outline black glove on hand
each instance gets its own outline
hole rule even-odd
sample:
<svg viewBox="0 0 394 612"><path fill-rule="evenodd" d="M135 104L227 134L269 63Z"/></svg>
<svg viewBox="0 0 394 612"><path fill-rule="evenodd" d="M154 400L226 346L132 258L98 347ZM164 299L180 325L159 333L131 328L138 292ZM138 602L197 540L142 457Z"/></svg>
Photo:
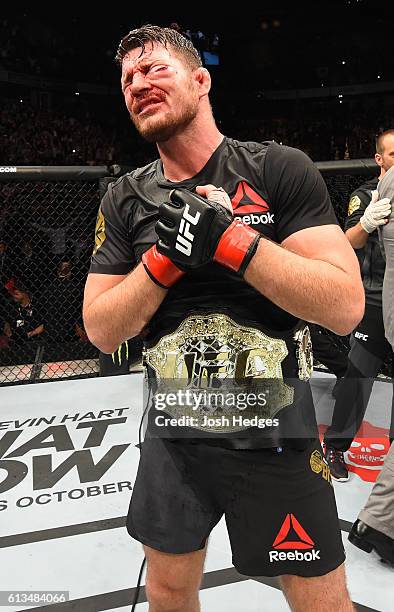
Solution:
<svg viewBox="0 0 394 612"><path fill-rule="evenodd" d="M261 235L240 221L235 221L229 211L222 205L186 190L177 189L170 192L170 202L161 204L159 208L159 220L156 225L156 232L158 236L157 248L158 252L167 257L182 270L190 270L206 264L212 261L216 261L228 267L242 275L255 252Z"/></svg>

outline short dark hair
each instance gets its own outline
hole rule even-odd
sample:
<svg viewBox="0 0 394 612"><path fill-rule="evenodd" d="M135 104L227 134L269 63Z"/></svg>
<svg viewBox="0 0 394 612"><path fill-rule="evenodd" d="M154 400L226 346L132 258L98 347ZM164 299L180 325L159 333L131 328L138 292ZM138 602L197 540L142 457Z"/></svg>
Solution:
<svg viewBox="0 0 394 612"><path fill-rule="evenodd" d="M172 28L155 26L156 25L147 24L139 28L132 30L125 36L121 40L114 60L121 66L125 55L131 50L141 47L141 56L145 51L145 44L148 42L162 44L166 49L169 45L185 58L190 67L194 69L202 66L201 58L198 52L190 40Z"/></svg>
<svg viewBox="0 0 394 612"><path fill-rule="evenodd" d="M394 137L394 129L389 129L380 133L376 138L376 151L379 155L383 154L384 148L383 141L385 136L389 135L393 135Z"/></svg>

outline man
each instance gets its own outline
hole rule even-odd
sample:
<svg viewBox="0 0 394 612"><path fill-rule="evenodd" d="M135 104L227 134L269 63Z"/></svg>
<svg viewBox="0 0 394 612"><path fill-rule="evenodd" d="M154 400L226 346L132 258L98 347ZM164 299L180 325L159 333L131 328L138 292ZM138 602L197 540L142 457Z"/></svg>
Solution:
<svg viewBox="0 0 394 612"><path fill-rule="evenodd" d="M2 345L10 351L4 361L5 365L11 358L13 364L29 363L33 363L36 357L38 345L41 345L45 336L44 331L44 319L40 307L28 288L22 282L17 279L12 278L5 284L9 297L13 300L8 305L5 314L5 323L3 331L6 338L3 338Z"/></svg>
<svg viewBox="0 0 394 612"><path fill-rule="evenodd" d="M382 312L382 290L385 265L380 246L377 229L385 224L391 209L390 199L386 198L379 199L377 188L378 184L388 169L394 165L394 130L387 130L379 135L376 142L375 160L380 168L380 176L363 184L351 194L345 228L345 233L351 245L357 250L361 264L366 304L364 318L352 334L350 341L351 347L348 357L348 368L339 388L331 425L324 435L325 457L329 465L332 477L339 482L347 482L348 472L344 458L344 452L348 450L362 422L372 390L374 379L391 350L390 345L385 337ZM392 417L390 438L394 436L394 418Z"/></svg>
<svg viewBox="0 0 394 612"><path fill-rule="evenodd" d="M121 41L117 57L122 69L121 87L131 119L143 138L156 143L161 158L111 184L98 213L95 249L86 285L83 311L85 328L92 343L110 354L125 340L143 332L148 370L164 377L209 375L215 380L232 371L242 381L255 371L276 368L280 380L286 367L306 375L305 352L293 338L302 318L313 321L340 334L349 334L363 316L364 298L357 259L337 224L324 182L310 160L302 152L272 143L242 143L223 136L216 127L209 102L210 78L191 42L172 30L151 25L131 32ZM147 562L146 591L151 611L196 612L208 536L225 512L236 569L247 575L281 575L281 585L292 610L318 610L353 611L345 583L344 558L332 486L322 476L323 464L316 439L300 451L276 440L247 437L235 439L228 435L222 440L172 440L145 436L127 522L128 533L143 543ZM231 196L234 216L227 210ZM293 544L295 528L299 542Z"/></svg>
<svg viewBox="0 0 394 612"><path fill-rule="evenodd" d="M382 469L363 509L360 513L349 534L349 539L354 545L367 552L375 550L384 561L394 565L394 447L392 443ZM383 315L385 335L392 348L394 347L394 217L393 211L388 222L378 229L382 239L383 254L386 261L386 266L383 284ZM380 199L387 197L392 203L394 199L394 165L385 174L378 186L379 195Z"/></svg>
<svg viewBox="0 0 394 612"><path fill-rule="evenodd" d="M394 347L394 303L393 299L394 291L394 212L392 209L391 214L386 223L379 228L379 232L383 253L386 263L382 294L383 317L384 323L385 335L392 348ZM386 173L384 177L379 183L378 190L381 197L386 197L390 200L391 204L394 202L394 164Z"/></svg>
<svg viewBox="0 0 394 612"><path fill-rule="evenodd" d="M16 344L20 344L30 339L39 337L44 331L43 317L36 309L30 296L30 291L27 287L17 280L11 279L5 286L13 300L14 304L8 317L5 328L6 335L12 339Z"/></svg>

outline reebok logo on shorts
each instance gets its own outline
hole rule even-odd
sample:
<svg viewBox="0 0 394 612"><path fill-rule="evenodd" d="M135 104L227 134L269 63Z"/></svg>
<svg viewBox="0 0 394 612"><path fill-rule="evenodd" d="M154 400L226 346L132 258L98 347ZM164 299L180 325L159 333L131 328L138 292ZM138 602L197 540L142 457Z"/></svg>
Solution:
<svg viewBox="0 0 394 612"><path fill-rule="evenodd" d="M234 218L243 222L248 225L256 225L261 224L274 223L274 215L269 212L269 205L249 184L242 180L238 185L236 193L232 200Z"/></svg>
<svg viewBox="0 0 394 612"><path fill-rule="evenodd" d="M320 550L314 550L315 543L310 537L292 513L287 515L272 545L275 550L269 551L269 558L271 563L277 561L309 561L320 560ZM307 550L306 553L301 551Z"/></svg>

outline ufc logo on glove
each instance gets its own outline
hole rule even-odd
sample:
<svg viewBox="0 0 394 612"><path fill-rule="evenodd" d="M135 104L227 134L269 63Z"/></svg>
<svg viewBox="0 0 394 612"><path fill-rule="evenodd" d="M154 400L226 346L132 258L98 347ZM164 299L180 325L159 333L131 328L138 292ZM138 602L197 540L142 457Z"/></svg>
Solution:
<svg viewBox="0 0 394 612"><path fill-rule="evenodd" d="M157 242L142 255L142 262L152 281L164 288L168 288L180 279L184 273L212 262L218 263L232 270L242 277L248 264L256 251L261 234L233 217L232 213L224 206L214 201L208 200L197 194L184 189L175 189L170 192L169 201L161 204L159 208L159 218L155 227L158 238Z"/></svg>
<svg viewBox="0 0 394 612"><path fill-rule="evenodd" d="M197 211L194 217L190 212L190 208L189 204L186 204L180 223L178 235L176 241L175 248L187 256L190 256L192 251L192 243L194 239L194 235L190 231L190 224L197 225L200 219L201 213Z"/></svg>

